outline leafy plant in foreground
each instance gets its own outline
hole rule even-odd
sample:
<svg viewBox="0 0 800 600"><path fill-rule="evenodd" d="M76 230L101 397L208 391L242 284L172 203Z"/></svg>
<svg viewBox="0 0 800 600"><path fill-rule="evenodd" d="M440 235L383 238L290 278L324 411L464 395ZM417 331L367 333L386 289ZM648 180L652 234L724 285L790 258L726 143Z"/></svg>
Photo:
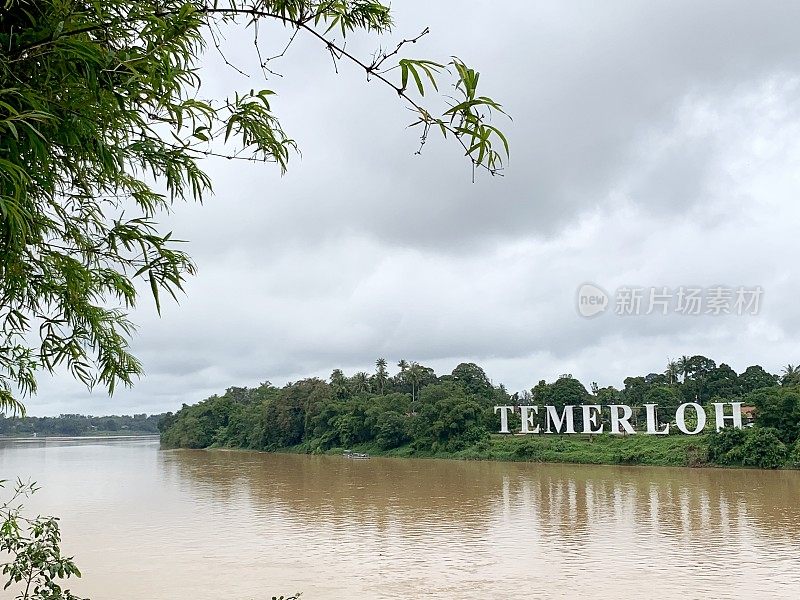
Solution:
<svg viewBox="0 0 800 600"><path fill-rule="evenodd" d="M37 491L35 485L18 480L14 486L10 499L0 504L0 553L7 554L9 561L0 565L0 573L7 579L2 589L13 591L15 600L82 600L67 589L62 589L61 582L72 577L81 577L80 573L72 558L63 556L60 549L61 537L58 521L55 517L41 517L29 518L22 516L20 501ZM5 488L7 481L0 481L0 489Z"/></svg>

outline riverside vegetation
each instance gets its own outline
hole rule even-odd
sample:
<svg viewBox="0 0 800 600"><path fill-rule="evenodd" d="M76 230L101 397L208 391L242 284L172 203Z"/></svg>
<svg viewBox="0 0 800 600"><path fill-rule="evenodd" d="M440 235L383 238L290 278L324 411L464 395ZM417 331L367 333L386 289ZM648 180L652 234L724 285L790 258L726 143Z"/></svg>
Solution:
<svg viewBox="0 0 800 600"><path fill-rule="evenodd" d="M163 444L168 447L199 448L233 448L311 453L338 453L346 448L380 455L557 462L688 466L716 465L772 468L800 466L800 368L788 364L779 377L754 364L738 374L731 367L700 355L669 362L664 372L626 378L622 389L592 385L588 388L567 373L551 383L541 381L531 389L511 395L503 385L494 385L480 366L462 362L449 374L437 376L432 369L414 362L400 361L396 375L389 375L386 359L377 359L375 373L359 372L347 378L339 368L326 380L311 377L279 388L267 382L253 389L235 387L163 418L159 425ZM707 407L713 402L741 402L753 408L751 427L714 432L712 418L703 433L697 436L595 435L498 435L499 419L492 407L499 405L545 404L560 407L581 404L626 404L634 407L634 424L643 424L643 404L657 404L662 414L672 414L683 402L697 402ZM576 415L576 430L580 429L580 415Z"/></svg>
<svg viewBox="0 0 800 600"><path fill-rule="evenodd" d="M74 414L62 414L56 417L8 416L0 413L0 437L57 436L67 436L71 437L101 435L113 435L154 434L158 433L158 424L163 415L149 415L145 414L97 416Z"/></svg>

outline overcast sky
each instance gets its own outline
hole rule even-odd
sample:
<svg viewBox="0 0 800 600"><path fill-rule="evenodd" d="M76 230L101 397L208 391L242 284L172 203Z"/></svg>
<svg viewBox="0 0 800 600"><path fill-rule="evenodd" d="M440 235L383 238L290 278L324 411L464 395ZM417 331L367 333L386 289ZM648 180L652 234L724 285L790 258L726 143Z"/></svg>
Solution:
<svg viewBox="0 0 800 600"><path fill-rule="evenodd" d="M500 122L512 143L512 157L504 178L479 176L473 184L469 167L454 144L432 137L422 156L415 156L417 133L406 128L410 115L387 88L365 83L363 74L343 63L335 74L330 58L315 40L299 38L266 84L253 61L252 41L244 30L230 30L225 47L228 58L253 76L244 79L211 51L203 62L204 94L217 96L263 86L279 93L274 109L302 149L283 178L273 166L208 161L216 192L202 205L181 205L163 222L188 243L199 268L179 305L166 306L160 319L146 297L132 316L141 329L132 346L148 372L135 388L108 396L87 392L64 376L42 380L40 394L27 402L30 414L160 412L193 403L233 385L281 384L310 375L327 377L334 368L372 371L376 358L417 360L445 374L461 361L479 362L493 381L516 391L569 372L588 384L621 386L624 376L664 370L668 358L703 353L740 371L755 362L776 373L786 362L800 363L800 278L795 276L800 249L800 180L800 2L502 2L404 0L393 4L396 41L429 26L432 32L413 48L412 56L443 60L455 54L480 71L484 91L503 102L514 122ZM624 286L695 288L762 286L759 314L616 316L614 292ZM588 281L611 294L608 310L589 320L578 314L576 293ZM378 43L364 39L348 42L348 49L369 56ZM284 35L276 28L268 46L279 48Z"/></svg>

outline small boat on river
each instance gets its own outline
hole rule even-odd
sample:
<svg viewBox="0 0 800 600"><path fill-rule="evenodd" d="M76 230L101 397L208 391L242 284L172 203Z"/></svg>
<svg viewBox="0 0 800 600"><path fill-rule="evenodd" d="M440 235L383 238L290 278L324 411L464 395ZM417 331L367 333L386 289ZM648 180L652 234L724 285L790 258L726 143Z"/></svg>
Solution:
<svg viewBox="0 0 800 600"><path fill-rule="evenodd" d="M344 458L357 459L361 460L366 459L370 459L370 455L365 453L352 452L351 450L345 450L343 454Z"/></svg>

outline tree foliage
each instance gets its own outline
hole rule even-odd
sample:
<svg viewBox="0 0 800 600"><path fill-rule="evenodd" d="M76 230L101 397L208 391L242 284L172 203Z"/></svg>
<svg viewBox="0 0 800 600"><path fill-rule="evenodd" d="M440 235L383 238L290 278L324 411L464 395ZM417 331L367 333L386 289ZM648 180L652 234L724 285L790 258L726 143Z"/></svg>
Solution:
<svg viewBox="0 0 800 600"><path fill-rule="evenodd" d="M800 438L800 388L775 387L759 389L745 396L745 400L756 407L756 422L766 428L773 428L785 443L791 444Z"/></svg>
<svg viewBox="0 0 800 600"><path fill-rule="evenodd" d="M279 389L268 383L234 396L231 388L223 396L213 396L193 406L185 406L175 415L168 415L161 421L162 441L167 446L202 448L212 445L241 447L262 450L275 450L288 447L301 447L310 452L372 444L383 450L409 445L422 452L451 452L465 448L485 438L494 426L492 408L495 402L507 403L509 396L491 384L477 365L468 365L466 370L477 377L453 379L449 374L438 378L431 368L412 362L393 377L386 377L383 391L375 384L384 377L379 373L367 378L365 387L361 377L346 378L340 370L333 371L330 383L314 378L291 383ZM415 367L424 376L412 382L407 378Z"/></svg>
<svg viewBox="0 0 800 600"><path fill-rule="evenodd" d="M742 464L746 466L753 466L761 468L774 469L783 465L786 459L787 452L785 444L781 440L779 432L775 429L763 427L755 427L748 431L747 437L742 447Z"/></svg>
<svg viewBox="0 0 800 600"><path fill-rule="evenodd" d="M627 404L632 408L631 426L640 433L646 424L644 404L655 404L659 424L671 421L679 405L696 400L685 396L695 389L705 390L697 400L705 406L707 435L699 436L687 462L691 465L705 464L707 460L714 464L766 468L800 464L800 395L798 389L777 385L777 377L754 365L738 376L728 365L697 356L686 359L690 375L682 378L683 366L672 379L660 373L626 378L624 390L592 384L590 393L576 378L566 373L551 383L542 380L530 390L509 394L502 385L494 385L481 367L473 363L461 363L450 373L438 377L432 369L413 361L401 360L393 377L386 369L387 361L379 358L373 376L361 371L349 376L335 368L328 381L310 378L278 388L267 383L254 389L234 388L163 418L160 427L165 445L196 448L214 445L273 451L289 447L310 453L351 447L425 455L483 451L489 436L500 429L500 415L493 410L495 406L544 405L556 406ZM712 402L738 402L756 407L755 426L742 429L727 427L716 433ZM532 427L547 430L547 411L531 414ZM520 429L520 411L507 415L510 431ZM575 431L583 430L582 411L573 411ZM636 453L633 449L616 462L636 462ZM685 419L691 429L697 418L690 414ZM600 416L608 432L609 418L605 412ZM755 386L757 390L743 395L742 390ZM718 395L708 398L711 389Z"/></svg>
<svg viewBox="0 0 800 600"><path fill-rule="evenodd" d="M746 429L725 428L709 436L708 448L709 452L709 458L713 463L721 465L733 465L742 464L743 456L743 446L748 437L748 433Z"/></svg>
<svg viewBox="0 0 800 600"><path fill-rule="evenodd" d="M58 521L55 517L25 517L22 513L22 501L36 491L35 485L18 480L13 487L11 497L0 504L0 555L8 561L0 564L0 572L5 579L3 590L13 594L14 600L81 600L67 589L62 588L63 580L82 576L72 558L63 555L60 547L61 537ZM4 490L8 481L0 481L0 490Z"/></svg>
<svg viewBox="0 0 800 600"><path fill-rule="evenodd" d="M207 45L219 46L219 38L235 26L254 35L254 47L265 76L270 70L261 52L259 33L268 24L291 40L300 33L316 39L335 61L346 61L363 70L366 76L387 86L411 108L423 143L431 130L456 140L474 167L498 174L508 153L507 139L491 122L491 113L503 112L499 104L479 91L479 73L456 58L447 63L402 56L409 45L420 37L402 41L391 51L380 50L366 61L346 51L343 40L359 29L376 36L391 32L393 16L387 4L365 0L0 0L0 341L0 408L23 409L19 397L36 391L36 371L64 368L89 387L100 385L112 392L118 384L131 385L143 368L127 345L135 328L126 315L138 300L137 281L149 288L159 311L162 295L176 296L195 267L172 233L159 230L156 218L180 199L202 200L212 185L200 162L210 156L274 163L284 172L296 145L272 111L273 89L233 90L228 98L202 98L199 60ZM421 104L433 94L445 105L438 112Z"/></svg>
<svg viewBox="0 0 800 600"><path fill-rule="evenodd" d="M713 463L723 465L738 465L772 469L777 468L785 464L787 457L787 447L780 439L778 431L772 428L756 426L752 428L740 429L727 428L709 436L709 458Z"/></svg>
<svg viewBox="0 0 800 600"><path fill-rule="evenodd" d="M16 416L6 417L0 413L0 436L29 436L33 435L44 436L52 435L73 436L96 435L102 433L124 433L151 434L158 433L158 425L162 415L148 415L144 413L131 415L88 416L76 414L62 414L57 417L36 417L32 416L20 417Z"/></svg>
<svg viewBox="0 0 800 600"><path fill-rule="evenodd" d="M798 439L793 446L789 458L789 464L795 468L800 468L800 439Z"/></svg>

